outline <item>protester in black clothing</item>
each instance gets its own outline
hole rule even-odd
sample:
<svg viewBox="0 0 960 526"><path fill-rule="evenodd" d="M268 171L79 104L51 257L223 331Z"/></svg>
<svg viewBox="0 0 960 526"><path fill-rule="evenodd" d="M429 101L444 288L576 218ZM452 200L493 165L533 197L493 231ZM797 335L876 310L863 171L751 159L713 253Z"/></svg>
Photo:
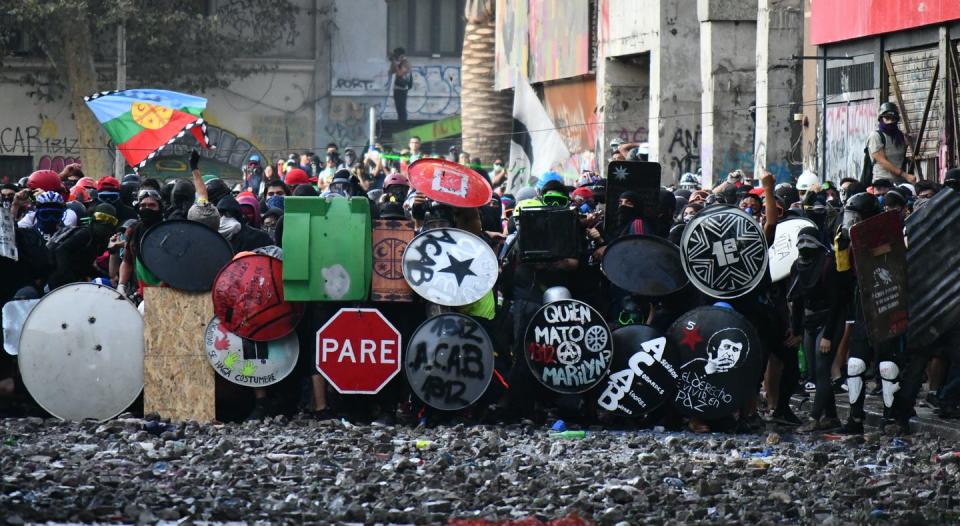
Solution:
<svg viewBox="0 0 960 526"><path fill-rule="evenodd" d="M66 284L81 281L88 281L93 277L100 274L94 267L94 260L106 250L109 239L116 231L118 224L115 208L109 204L101 203L94 208L94 213L89 226L79 227L66 227L52 237L48 245L53 254L54 268L49 280L49 288L53 289Z"/></svg>
<svg viewBox="0 0 960 526"><path fill-rule="evenodd" d="M218 202L217 208L221 216L219 232L229 241L235 253L250 251L274 244L273 239L266 232L250 226L237 201L233 196L228 195Z"/></svg>
<svg viewBox="0 0 960 526"><path fill-rule="evenodd" d="M190 181L184 180L177 180L174 184L172 189L170 198L171 202L165 213L165 219L172 220L186 220L188 211L194 202L196 190L194 186Z"/></svg>

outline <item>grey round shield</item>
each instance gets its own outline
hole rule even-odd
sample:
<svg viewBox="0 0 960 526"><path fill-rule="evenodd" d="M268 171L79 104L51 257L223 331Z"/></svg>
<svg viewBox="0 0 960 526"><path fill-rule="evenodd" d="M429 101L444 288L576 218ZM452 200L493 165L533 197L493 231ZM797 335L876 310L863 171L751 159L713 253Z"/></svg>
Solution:
<svg viewBox="0 0 960 526"><path fill-rule="evenodd" d="M142 390L144 382L144 322L135 305L114 289L90 283L75 283L58 288L41 299L27 317L21 333L18 362L25 387L40 406L54 416L64 420L107 419L114 417L132 404Z"/></svg>
<svg viewBox="0 0 960 526"><path fill-rule="evenodd" d="M265 387L276 383L287 377L295 368L299 353L299 343L296 333L292 333L278 340L267 342L256 342L244 339L229 331L221 323L219 318L215 316L207 326L204 337L205 351L211 365L218 374L234 384L251 387Z"/></svg>
<svg viewBox="0 0 960 526"><path fill-rule="evenodd" d="M692 283L702 292L717 299L729 299L743 296L751 291L758 285L767 269L767 244L759 224L748 214L733 206L714 205L699 214L685 227L680 244L683 269Z"/></svg>

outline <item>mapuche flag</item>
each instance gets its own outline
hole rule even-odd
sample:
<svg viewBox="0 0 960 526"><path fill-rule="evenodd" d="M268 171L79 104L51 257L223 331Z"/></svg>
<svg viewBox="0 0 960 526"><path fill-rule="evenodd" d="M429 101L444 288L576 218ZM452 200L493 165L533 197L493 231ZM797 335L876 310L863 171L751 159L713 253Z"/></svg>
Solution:
<svg viewBox="0 0 960 526"><path fill-rule="evenodd" d="M130 90L101 92L84 98L86 104L98 119L129 164L136 170L140 169L161 150L183 136L189 130L203 148L215 148L208 140L206 125L202 117L208 99L165 90L149 89L132 89Z"/></svg>

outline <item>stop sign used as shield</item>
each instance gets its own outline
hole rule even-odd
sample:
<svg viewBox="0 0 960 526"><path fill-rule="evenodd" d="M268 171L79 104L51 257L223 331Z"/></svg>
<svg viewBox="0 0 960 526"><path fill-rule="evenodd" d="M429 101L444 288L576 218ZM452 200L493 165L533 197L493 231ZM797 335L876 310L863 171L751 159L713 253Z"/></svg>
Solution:
<svg viewBox="0 0 960 526"><path fill-rule="evenodd" d="M318 330L316 338L316 357L317 369L334 387L340 394L377 394L401 369L401 334L377 309L365 308L343 308Z"/></svg>

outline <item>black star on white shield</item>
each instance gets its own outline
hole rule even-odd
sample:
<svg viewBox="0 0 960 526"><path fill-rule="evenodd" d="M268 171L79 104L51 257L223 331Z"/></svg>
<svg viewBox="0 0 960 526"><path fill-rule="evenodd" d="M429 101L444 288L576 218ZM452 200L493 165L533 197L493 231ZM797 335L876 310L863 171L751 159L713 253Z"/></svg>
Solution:
<svg viewBox="0 0 960 526"><path fill-rule="evenodd" d="M476 276L476 275L470 268L474 258L472 258L460 261L451 255L447 253L450 265L447 267L439 271L453 274L457 278L458 285L462 285L463 278L469 275Z"/></svg>

